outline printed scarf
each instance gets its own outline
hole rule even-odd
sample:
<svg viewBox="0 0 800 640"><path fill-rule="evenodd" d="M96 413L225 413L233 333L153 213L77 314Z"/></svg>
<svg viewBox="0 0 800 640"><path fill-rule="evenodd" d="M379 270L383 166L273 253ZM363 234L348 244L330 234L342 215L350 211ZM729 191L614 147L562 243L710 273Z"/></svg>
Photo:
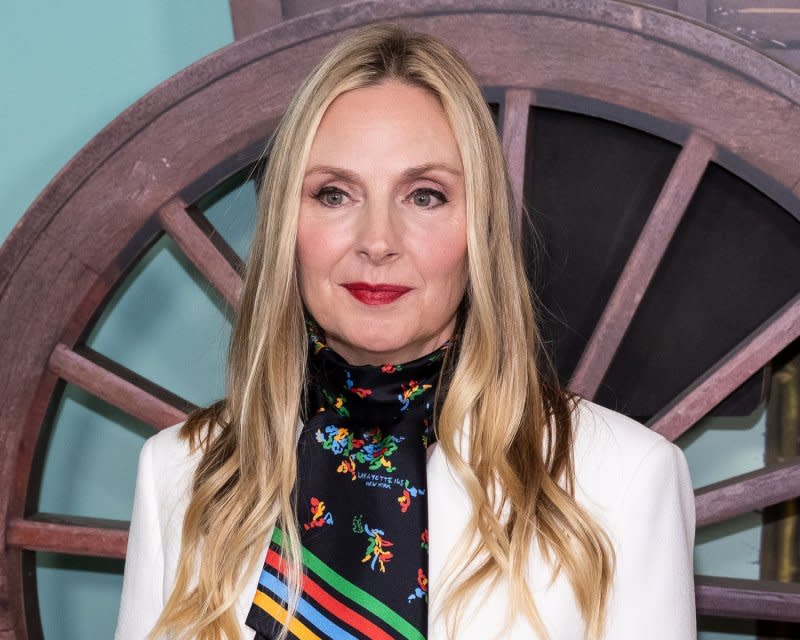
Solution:
<svg viewBox="0 0 800 640"><path fill-rule="evenodd" d="M296 489L298 520L301 536L303 569L302 592L295 615L289 622L289 637L303 640L328 639L425 640L427 633L428 594L426 448L433 439L433 403L444 356L452 341L427 355L403 364L352 366L323 342L319 328L309 323L308 399L307 418L298 441L298 483ZM281 557L282 531L275 527L254 599L246 624L256 630L256 640L275 638L287 614L288 594Z"/></svg>

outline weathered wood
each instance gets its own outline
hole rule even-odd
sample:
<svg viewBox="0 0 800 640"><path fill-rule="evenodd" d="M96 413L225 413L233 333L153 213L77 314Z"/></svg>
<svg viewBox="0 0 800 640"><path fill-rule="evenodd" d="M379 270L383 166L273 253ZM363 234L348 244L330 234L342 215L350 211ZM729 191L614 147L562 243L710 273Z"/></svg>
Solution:
<svg viewBox="0 0 800 640"><path fill-rule="evenodd" d="M708 0L677 0L677 10L691 18L704 22L706 22L708 18Z"/></svg>
<svg viewBox="0 0 800 640"><path fill-rule="evenodd" d="M32 550L99 557L124 558L126 549L129 523L125 521L46 514L39 514L27 519L15 518L9 524L6 541L9 546Z"/></svg>
<svg viewBox="0 0 800 640"><path fill-rule="evenodd" d="M673 441L696 423L712 408L763 366L779 352L800 335L800 294L798 294L743 340L713 367L699 378L647 423L655 431Z"/></svg>
<svg viewBox="0 0 800 640"><path fill-rule="evenodd" d="M693 133L680 153L644 226L570 380L569 388L589 398L593 398L614 357L640 303L715 150L715 145L699 134Z"/></svg>
<svg viewBox="0 0 800 640"><path fill-rule="evenodd" d="M193 408L191 404L96 352L84 347L74 351L63 344L58 344L53 351L48 364L50 370L57 375L157 429L162 429L175 424L185 419L188 412Z"/></svg>
<svg viewBox="0 0 800 640"><path fill-rule="evenodd" d="M282 0L284 19L288 20L302 16L312 12L319 11L332 8L346 3L351 0Z"/></svg>
<svg viewBox="0 0 800 640"><path fill-rule="evenodd" d="M700 527L726 520L751 511L767 507L795 497L800 496L800 458L796 458L782 464L764 468L697 489L695 500L697 514L695 526Z"/></svg>
<svg viewBox="0 0 800 640"><path fill-rule="evenodd" d="M800 73L800 48L788 49L783 49L778 48L774 49L769 49L765 50L766 54L782 62L796 71Z"/></svg>
<svg viewBox="0 0 800 640"><path fill-rule="evenodd" d="M6 549L6 531L10 518L23 514L29 488L32 462L40 430L59 378L47 370L46 364L52 348L51 337L63 331L69 320L69 308L92 291L97 275L68 252L57 238L45 231L29 249L26 259L15 275L24 286L14 287L15 295L10 298L0 297L0 323L4 338L0 343L0 394L4 401L0 405L0 549ZM18 629L25 617L24 592L21 554L12 549L0 554L0 629Z"/></svg>
<svg viewBox="0 0 800 640"><path fill-rule="evenodd" d="M218 249L187 211L186 206L180 199L174 199L159 210L159 218L164 228L189 259L207 279L220 293L231 307L237 307L241 293L242 279L234 267ZM220 237L217 242L222 242Z"/></svg>
<svg viewBox="0 0 800 640"><path fill-rule="evenodd" d="M229 0L229 4L235 39L240 40L257 32L280 23L283 19L282 4L281 0Z"/></svg>
<svg viewBox="0 0 800 640"><path fill-rule="evenodd" d="M696 576L695 582L697 614L743 619L772 620L780 620L792 622L800 622L800 584L702 576Z"/></svg>
<svg viewBox="0 0 800 640"><path fill-rule="evenodd" d="M766 1L742 0L715 0L715 10L708 15L709 22L718 28L725 30L741 38L747 39L757 46L780 46L788 48L797 45L800 40L800 6L796 0L772 0Z"/></svg>
<svg viewBox="0 0 800 640"><path fill-rule="evenodd" d="M526 161L526 145L528 133L530 108L532 103L533 95L529 89L510 88L505 91L503 110L502 139L503 148L508 166L513 195L520 215L523 205L524 172Z"/></svg>

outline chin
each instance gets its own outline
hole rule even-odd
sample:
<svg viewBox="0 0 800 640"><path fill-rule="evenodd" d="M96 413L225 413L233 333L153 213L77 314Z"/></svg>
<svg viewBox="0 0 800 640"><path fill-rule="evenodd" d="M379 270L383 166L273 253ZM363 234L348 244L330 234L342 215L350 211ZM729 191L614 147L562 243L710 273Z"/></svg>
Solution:
<svg viewBox="0 0 800 640"><path fill-rule="evenodd" d="M379 354L394 353L403 351L409 346L408 342L395 339L389 340L381 338L369 339L362 336L360 338L349 343L348 346L351 350L357 350L370 353Z"/></svg>
<svg viewBox="0 0 800 640"><path fill-rule="evenodd" d="M395 354L400 354L410 347L413 340L407 339L396 329L389 327L378 329L361 325L363 331L354 335L343 334L337 342L341 345L339 349L350 355L350 360L368 360L370 364L379 364L396 363ZM402 358L409 361L414 358ZM372 358L378 358L379 362Z"/></svg>

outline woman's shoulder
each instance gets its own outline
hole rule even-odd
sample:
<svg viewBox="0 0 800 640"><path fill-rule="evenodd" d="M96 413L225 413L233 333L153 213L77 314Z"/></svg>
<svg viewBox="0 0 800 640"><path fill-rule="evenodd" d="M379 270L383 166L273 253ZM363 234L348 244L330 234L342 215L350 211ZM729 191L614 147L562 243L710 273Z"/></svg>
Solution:
<svg viewBox="0 0 800 640"><path fill-rule="evenodd" d="M201 448L195 445L182 433L185 419L161 430L147 439L142 447L139 458L139 475L150 476L161 501L176 494L183 494L191 483L196 468L202 456Z"/></svg>
<svg viewBox="0 0 800 640"><path fill-rule="evenodd" d="M576 483L587 498L605 509L614 509L632 485L637 485L638 489L656 488L660 483L678 481L685 484L689 479L685 458L681 449L640 422L619 412L581 397L574 411L574 454Z"/></svg>
<svg viewBox="0 0 800 640"><path fill-rule="evenodd" d="M204 444L208 436L208 429L207 425L194 428L192 437L185 433L186 418L159 431L147 439L143 446L142 455L150 456L157 467L164 470L181 468L189 464L196 464L202 455Z"/></svg>
<svg viewBox="0 0 800 640"><path fill-rule="evenodd" d="M189 440L181 434L186 420L183 420L157 432L146 440L142 449L142 456L149 456L156 468L166 469L186 461L193 457L196 452L192 450Z"/></svg>
<svg viewBox="0 0 800 640"><path fill-rule="evenodd" d="M577 402L574 414L575 442L576 449L602 450L606 455L619 456L624 459L630 456L637 457L655 446L674 446L664 437L640 422L620 412L601 405L585 398L580 398Z"/></svg>
<svg viewBox="0 0 800 640"><path fill-rule="evenodd" d="M181 437L181 431L185 423L185 419L181 421L160 430L146 440L144 446L150 449L154 452L175 452L186 445L185 439Z"/></svg>

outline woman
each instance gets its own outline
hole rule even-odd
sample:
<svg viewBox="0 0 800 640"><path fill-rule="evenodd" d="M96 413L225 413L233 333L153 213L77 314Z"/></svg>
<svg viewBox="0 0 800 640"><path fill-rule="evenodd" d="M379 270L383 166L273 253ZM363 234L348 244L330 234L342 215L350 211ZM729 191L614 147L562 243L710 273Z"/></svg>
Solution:
<svg viewBox="0 0 800 640"><path fill-rule="evenodd" d="M505 164L489 110L466 64L454 51L431 37L377 24L349 37L326 56L296 93L272 141L242 300L230 345L227 398L149 439L141 452L117 638L527 638L686 639L696 637L692 569L695 506L687 466L679 449L637 422L561 389L542 348L528 292Z"/></svg>

